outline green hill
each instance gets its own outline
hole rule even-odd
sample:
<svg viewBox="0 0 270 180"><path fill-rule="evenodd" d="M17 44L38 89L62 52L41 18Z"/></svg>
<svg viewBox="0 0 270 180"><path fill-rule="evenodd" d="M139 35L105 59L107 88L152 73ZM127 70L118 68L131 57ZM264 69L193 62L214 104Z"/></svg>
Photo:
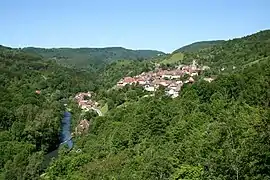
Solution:
<svg viewBox="0 0 270 180"><path fill-rule="evenodd" d="M164 179L220 179L224 180L237 179L270 179L270 133L270 103L270 30L266 30L241 38L234 39L194 52L177 52L156 57L150 61L144 61L139 58L128 58L124 60L110 59L109 52L118 50L108 50L91 54L91 58L87 60L89 49L39 49L33 48L20 50L0 46L0 179L129 179L133 180ZM141 87L132 85L121 88L111 88L122 76L132 76L152 69L155 63L165 62L170 64L191 62L195 58L199 64L210 66L217 78L210 83L200 80L183 86L179 97L172 99L164 95L164 89L158 89L153 97ZM107 112L103 117L91 116L90 130L88 134L73 136L74 148L67 153L64 147L60 151L59 155L46 170L42 169L43 155L54 149L59 142L58 135L64 101L68 101L72 110L73 133L74 127L81 118L78 106L69 98L79 91L93 91L93 98L100 103L102 112ZM92 68L100 67L97 71L72 69L71 65L78 67L90 66L88 60L92 62L96 60ZM78 64L73 64L80 54L82 56ZM222 67L227 69L220 73ZM120 57L118 51L115 56ZM40 89L40 93L35 92Z"/></svg>
<svg viewBox="0 0 270 180"><path fill-rule="evenodd" d="M96 86L95 79L95 74L90 72L83 72L61 66L52 61L47 60L35 55L12 49L0 46L0 138L0 179L37 179L41 170L41 165L43 158L43 154L55 149L59 143L59 128L62 116L63 108L63 100L68 101L69 97L80 91L87 91L95 90ZM78 118L76 110L78 106L74 106L73 111L74 119ZM40 94L36 94L36 90L40 90Z"/></svg>
<svg viewBox="0 0 270 180"><path fill-rule="evenodd" d="M116 85L117 81L118 81L125 76L134 76L139 74L143 72L147 72L153 69L154 66L152 65L150 61L144 61L126 60L119 60L121 61L114 62L108 65L104 68L99 71L99 78L100 82L99 84L103 87L104 87L108 88L113 86Z"/></svg>
<svg viewBox="0 0 270 180"><path fill-rule="evenodd" d="M133 50L127 49L120 47L95 48L55 48L49 49L41 48L30 47L26 48L23 48L23 51L38 54L46 58L54 59L61 64L68 66L72 66L80 68L92 68L101 67L106 64L113 62L117 60L125 60L123 59L132 60L142 60L151 58L159 55L160 54L164 54L163 52L151 50Z"/></svg>
<svg viewBox="0 0 270 180"><path fill-rule="evenodd" d="M177 53L172 53L172 54L167 56L164 60L161 61L161 64L171 64L178 63L182 61L184 57L184 54L180 52L175 52Z"/></svg>
<svg viewBox="0 0 270 180"><path fill-rule="evenodd" d="M209 48L216 45L222 44L225 41L223 40L215 40L213 41L202 41L193 43L182 47L174 51L174 53L179 52L194 52L198 51L202 49Z"/></svg>
<svg viewBox="0 0 270 180"><path fill-rule="evenodd" d="M269 107L270 61L262 63L257 63L241 72L229 75L221 76L211 83L201 81L193 85L184 87L179 98L173 100L160 96L144 98L124 104L117 108L109 110L105 116L94 118L89 135L75 139L77 148L81 149L81 153L72 152L57 159L47 171L46 177L53 179L57 178L64 179L165 179L266 179L270 177L268 164L270 143L269 128ZM114 94L112 98L120 100L128 94ZM131 93L137 93L134 89Z"/></svg>
<svg viewBox="0 0 270 180"><path fill-rule="evenodd" d="M45 177L53 179L146 179L266 179L270 178L269 159L270 138L269 134L270 70L270 63L268 53L265 58L257 62L247 59L268 51L263 45L267 48L268 31L239 39L240 45L234 40L228 42L233 46L228 48L226 42L219 47L224 47L228 54L235 52L235 47L242 47L242 52L248 58L239 64L251 63L228 74L219 74L216 79L211 83L199 81L192 85L185 85L181 91L180 97L173 99L168 98L158 91L154 97L138 98L142 93L140 89L129 87L117 90L104 91L98 96L107 98L108 111L104 117L95 117L89 134L75 139L76 145L75 149L80 148L81 152L72 151L67 155L63 155L53 163L47 171ZM132 73L140 69L138 62L124 61L118 61L108 66L103 73L108 73L104 78L111 81L117 77L127 73L133 68ZM184 53L184 58L201 58L205 52L200 53ZM252 49L252 54L247 50L256 45L260 41L262 45ZM232 54L221 61L230 63ZM209 55L204 58L206 64L213 57ZM212 47L207 52L215 52L217 47ZM241 53L241 50L237 50L236 58L238 58L237 54Z"/></svg>
<svg viewBox="0 0 270 180"><path fill-rule="evenodd" d="M249 63L256 62L259 60L270 56L270 30L265 30L240 38L236 38L231 40L225 41L218 45L196 52L186 52L184 58L183 62L192 62L193 59L196 59L199 64L207 65L212 68L217 69L225 68L226 71L230 72L233 68L233 67L237 68L241 68Z"/></svg>

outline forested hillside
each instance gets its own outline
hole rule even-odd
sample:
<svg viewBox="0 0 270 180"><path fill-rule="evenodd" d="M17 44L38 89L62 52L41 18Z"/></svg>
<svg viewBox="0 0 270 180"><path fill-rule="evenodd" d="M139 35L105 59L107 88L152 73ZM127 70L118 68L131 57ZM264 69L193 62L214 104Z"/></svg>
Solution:
<svg viewBox="0 0 270 180"><path fill-rule="evenodd" d="M56 160L47 171L46 177L66 179L195 179L270 179L269 163L270 159L269 151L270 147L270 126L269 121L270 113L269 109L270 95L270 61L265 61L251 66L240 72L229 75L221 76L212 83L201 81L193 85L187 85L183 90L180 97L173 100L168 98L157 92L155 97L143 98L136 102L130 103L110 111L106 116L95 118L89 134L76 140L76 148L82 149L81 153L73 152Z"/></svg>
<svg viewBox="0 0 270 180"><path fill-rule="evenodd" d="M125 76L134 76L139 74L143 72L147 72L153 69L155 67L154 66L153 62L149 61L145 61L125 60L119 60L121 61L114 62L108 65L104 68L99 71L99 85L101 85L101 88L109 88L114 86L115 84L116 86L117 81Z"/></svg>
<svg viewBox="0 0 270 180"><path fill-rule="evenodd" d="M30 48L21 50L0 46L0 179L68 179L72 180L105 179L208 179L228 180L235 179L270 179L270 103L270 30L266 30L241 38L231 40L197 51L180 52L159 56L147 61L142 59L150 57L147 51L133 54L122 49L90 49L94 52L89 56L88 49L42 49ZM134 76L158 67L175 68L173 65L191 63L194 59L202 66L208 65L211 69L203 73L207 75L215 75L215 80L210 83L198 77L194 83L187 83L182 86L179 97L172 99L164 94L164 89L160 88L154 92L146 92L142 87L134 85L118 88L114 87L119 80L125 76ZM69 153L62 148L59 155L45 171L42 167L44 155L58 147L60 123L64 109L63 104L67 103L71 107L73 132L77 122L81 117L81 112L76 103L72 100L76 93L91 91L93 99L106 109L104 116L89 113L87 117L90 123L89 133L73 137L74 147ZM82 72L78 68L85 67Z"/></svg>
<svg viewBox="0 0 270 180"><path fill-rule="evenodd" d="M181 48L168 55L162 60L158 60L159 63L167 65L172 66L179 64L188 64L195 60L198 64L210 67L211 74L229 73L244 68L249 65L263 61L270 56L269 52L270 46L270 30L264 30L241 38L237 38L226 41L202 41L206 43L207 48L199 48L195 50L189 50L189 47L200 45L200 42L189 45L187 50L185 50L186 47ZM207 42L209 43L207 46Z"/></svg>
<svg viewBox="0 0 270 180"><path fill-rule="evenodd" d="M174 53L181 52L195 52L203 49L210 48L213 46L221 44L225 41L223 40L216 40L212 41L202 41L193 43L182 47L174 51Z"/></svg>
<svg viewBox="0 0 270 180"><path fill-rule="evenodd" d="M112 108L105 116L95 118L89 134L85 136L77 138L75 148L82 149L81 153L72 152L66 156L59 157L47 171L45 177L65 179L108 179L112 178L119 179L270 179L269 161L270 113L269 105L270 99L270 62L267 35L268 31L229 41L220 46L220 53L227 52L221 62L238 62L242 64L253 62L226 74L221 74L211 83L199 81L192 85L185 85L179 97L173 100L163 95L162 91L157 91L154 97L135 98L131 101L125 101L127 95L141 94L140 89L133 89L131 93L111 93L111 98L116 108ZM125 62L119 62L109 67L107 77L112 81L126 71L132 65ZM264 51L264 60L254 62L250 58L259 56ZM216 53L212 56L208 56L203 59L206 64L211 61L210 57L215 58ZM236 48L238 41L243 48L242 51ZM187 57L201 57L201 52ZM217 46L211 50L217 53ZM260 49L252 48L259 45ZM251 48L254 53L248 53ZM213 67L220 67L218 63ZM241 57L246 53L245 59ZM234 56L230 55L230 51Z"/></svg>
<svg viewBox="0 0 270 180"><path fill-rule="evenodd" d="M228 41L226 41L219 45L214 46L211 48L205 49L195 53L186 53L183 61L190 61L195 58L199 61L197 62L202 64L207 65L213 68L220 68L218 69L224 68L229 71L233 70L233 67L237 68L241 68L250 64L258 62L270 56L270 30L265 30L245 37L233 39Z"/></svg>
<svg viewBox="0 0 270 180"><path fill-rule="evenodd" d="M60 121L63 109L63 99L68 100L69 97L80 91L95 90L95 78L93 73L78 72L58 65L52 61L46 61L37 56L1 46L0 49L0 137L0 179L35 179L39 176L41 169L41 164L43 160L43 154L55 149L59 143L59 129Z"/></svg>
<svg viewBox="0 0 270 180"><path fill-rule="evenodd" d="M23 48L23 51L39 54L45 58L54 59L61 64L74 67L81 68L96 69L101 67L109 63L119 60L140 60L147 59L158 56L160 54L164 54L163 52L151 50L133 50L127 49L120 47L96 48L54 48L50 49L40 48L28 47L30 48Z"/></svg>

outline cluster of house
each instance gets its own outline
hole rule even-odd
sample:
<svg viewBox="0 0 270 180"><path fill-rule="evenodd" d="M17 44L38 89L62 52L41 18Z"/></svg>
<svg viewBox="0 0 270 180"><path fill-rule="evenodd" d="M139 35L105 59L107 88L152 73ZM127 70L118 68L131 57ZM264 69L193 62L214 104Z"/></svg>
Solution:
<svg viewBox="0 0 270 180"><path fill-rule="evenodd" d="M98 103L94 101L91 100L91 93L89 92L81 92L75 95L75 99L78 104L78 105L82 110L89 111L89 110L97 107L98 105ZM72 136L76 135L80 135L88 132L90 124L90 122L88 120L84 119L82 120L80 120L79 124L76 126L75 131L76 132L72 133Z"/></svg>
<svg viewBox="0 0 270 180"><path fill-rule="evenodd" d="M91 99L91 94L90 92L84 93L85 92L81 92L79 93L75 96L75 100L77 101L79 107L84 110L89 111L89 110L98 106L98 103L94 101L91 100L90 97Z"/></svg>
<svg viewBox="0 0 270 180"><path fill-rule="evenodd" d="M186 83L191 83L195 82L194 77L199 75L203 70L207 68L208 67L199 68L196 63L195 61L190 65L180 65L175 68L171 70L164 70L159 68L154 71L147 72L143 72L143 73L134 77L125 77L119 81L118 81L117 85L118 87L122 87L127 85L136 84L143 86L145 90L150 91L154 91L160 87L158 86L164 86L166 89L166 94L174 98L179 96L179 90L180 92L182 86Z"/></svg>
<svg viewBox="0 0 270 180"><path fill-rule="evenodd" d="M72 136L76 135L80 135L85 134L89 131L90 124L88 120L84 119L82 120L81 120L77 126L75 128L75 132L72 133Z"/></svg>

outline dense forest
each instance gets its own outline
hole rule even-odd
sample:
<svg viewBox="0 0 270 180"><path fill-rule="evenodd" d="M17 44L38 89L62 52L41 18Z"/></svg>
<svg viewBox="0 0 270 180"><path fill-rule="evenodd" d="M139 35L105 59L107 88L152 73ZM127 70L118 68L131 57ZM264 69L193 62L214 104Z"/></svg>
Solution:
<svg viewBox="0 0 270 180"><path fill-rule="evenodd" d="M0 46L0 79L1 83L0 100L0 140L1 163L0 179L124 179L246 179L270 179L270 103L270 30L266 30L244 37L218 43L205 49L180 53L176 57L174 53L146 60L140 59L124 58L100 65L93 65L94 69L82 70L64 66L56 60L36 52L29 52L19 49L13 49ZM157 90L152 96L142 88L135 85L119 89L114 87L116 82L124 76L133 76L145 71L153 70L156 63L164 62L173 65L180 63L189 63L196 58L199 64L211 67L206 73L217 77L213 82L209 83L200 79L193 84L184 84L179 97L172 99L165 95L162 89ZM45 154L57 148L59 140L60 121L64 110L63 103L68 103L71 108L73 125L78 121L80 111L71 98L77 93L84 91L94 91L94 98L103 105L107 104L108 110L104 116L90 115L91 121L89 134L74 137L74 148L68 153L62 149L58 157L45 170L42 166Z"/></svg>
<svg viewBox="0 0 270 180"><path fill-rule="evenodd" d="M270 178L269 159L270 138L269 119L270 113L269 109L270 95L269 89L270 65L268 61L261 64L256 64L239 73L220 77L214 83L199 82L191 86L186 86L179 98L173 100L163 96L159 93L154 97L141 98L139 101L127 104L112 110L105 116L94 119L89 135L76 139L76 148L82 149L81 153L72 152L54 162L47 171L47 177L63 179L189 179L266 179Z"/></svg>
<svg viewBox="0 0 270 180"><path fill-rule="evenodd" d="M265 30L242 38L238 38L223 42L222 44L214 46L210 48L200 50L199 52L193 53L186 53L183 61L190 61L193 59L197 59L199 63L209 66L213 68L224 68L229 72L233 70L233 67L238 68L242 68L243 66L247 66L257 62L262 61L270 56L270 30Z"/></svg>
<svg viewBox="0 0 270 180"><path fill-rule="evenodd" d="M174 53L181 52L195 52L203 49L210 48L213 46L221 44L225 41L223 40L216 40L212 41L201 41L190 44L182 47L174 51Z"/></svg>
<svg viewBox="0 0 270 180"><path fill-rule="evenodd" d="M94 70L117 60L142 60L151 58L160 55L165 54L161 51L149 50L133 50L127 49L120 47L94 48L56 48L50 49L40 48L29 47L21 49L26 52L33 53L40 55L45 58L50 59L55 59L59 63L66 66L71 67L89 69Z"/></svg>
<svg viewBox="0 0 270 180"><path fill-rule="evenodd" d="M40 164L42 162L43 154L55 149L59 142L58 134L61 116L63 110L63 100L69 101L69 97L74 96L74 93L81 91L95 90L95 79L92 73L81 72L62 67L51 61L45 61L39 56L37 56L1 46L0 49L0 60L1 64L0 69L0 90L0 150L1 154L0 165L0 179L34 179L39 176Z"/></svg>
<svg viewBox="0 0 270 180"><path fill-rule="evenodd" d="M154 65L153 62L149 61L143 61L125 60L120 60L116 62L115 62L103 67L104 68L100 69L98 76L100 81L99 83L101 86L101 88L109 88L114 86L117 82L119 80L123 77L126 76L134 76L139 74L143 72L147 72L154 69Z"/></svg>

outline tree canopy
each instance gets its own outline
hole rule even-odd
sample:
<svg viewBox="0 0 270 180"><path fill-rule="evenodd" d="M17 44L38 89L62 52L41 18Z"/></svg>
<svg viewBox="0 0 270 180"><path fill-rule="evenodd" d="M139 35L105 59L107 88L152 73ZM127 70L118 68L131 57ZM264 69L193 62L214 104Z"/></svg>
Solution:
<svg viewBox="0 0 270 180"><path fill-rule="evenodd" d="M70 67L89 69L91 70L100 68L109 63L124 59L131 60L138 60L149 59L156 56L160 54L164 54L163 52L154 50L133 50L127 49L120 47L94 48L56 48L48 49L42 48L29 47L21 49L26 52L35 53L47 59L53 59L62 65Z"/></svg>
<svg viewBox="0 0 270 180"><path fill-rule="evenodd" d="M201 81L194 84L185 86L180 97L173 100L162 96L142 98L137 101L120 106L111 110L103 117L95 118L89 134L76 140L76 147L82 149L81 153L71 153L56 160L47 172L48 177L59 177L63 179L108 179L112 178L119 179L266 179L270 177L269 170L269 150L270 146L269 137L269 131L270 73L270 61L263 63L256 64L240 72L234 74L221 76L212 83Z"/></svg>
<svg viewBox="0 0 270 180"><path fill-rule="evenodd" d="M43 154L55 149L59 143L58 135L61 116L64 109L62 100L67 100L76 93L80 91L84 91L95 90L95 78L92 73L80 72L57 65L54 61L44 61L41 57L26 53L17 50L1 47L0 50L0 79L1 83L0 88L0 139L1 153L0 168L3 179L34 179L39 176L40 166L43 156Z"/></svg>

